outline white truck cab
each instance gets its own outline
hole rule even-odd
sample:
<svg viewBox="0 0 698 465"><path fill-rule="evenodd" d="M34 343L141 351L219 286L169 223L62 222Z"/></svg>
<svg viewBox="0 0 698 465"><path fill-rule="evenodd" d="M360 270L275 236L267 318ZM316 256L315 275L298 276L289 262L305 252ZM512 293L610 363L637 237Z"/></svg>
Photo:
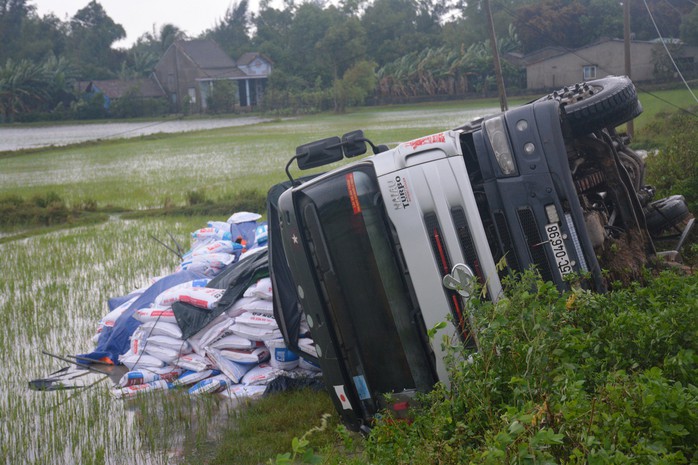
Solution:
<svg viewBox="0 0 698 465"><path fill-rule="evenodd" d="M472 321L467 307L470 298L498 299L503 294L501 278L509 272L535 267L543 278L566 290L571 275L592 290L605 291L607 279L601 268L613 270L614 262L603 255L611 245L629 256L637 273L655 252L644 214L653 208L652 189L642 184L643 163L613 128L642 112L632 83L625 77L609 77L558 93L511 110L389 148L371 144L360 130L299 146L294 158L302 169L363 154L369 142L375 154L323 174L288 182L269 191L270 266L275 292L275 315L288 346L322 367L325 383L345 424L354 429L366 428L381 409L404 410L415 392L429 390L437 381L448 383L445 341L477 349L477 323ZM303 351L300 336L312 336L314 352ZM305 319L311 334L299 334ZM628 259L618 268L627 271Z"/></svg>

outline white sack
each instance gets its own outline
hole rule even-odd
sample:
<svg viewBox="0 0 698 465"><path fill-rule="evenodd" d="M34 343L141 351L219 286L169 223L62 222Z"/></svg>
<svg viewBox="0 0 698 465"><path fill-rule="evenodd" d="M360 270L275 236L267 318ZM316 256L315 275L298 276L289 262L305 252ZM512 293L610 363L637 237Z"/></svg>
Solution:
<svg viewBox="0 0 698 465"><path fill-rule="evenodd" d="M204 356L194 353L183 355L176 360L174 364L186 370L198 372L204 371L212 368L211 361Z"/></svg>
<svg viewBox="0 0 698 465"><path fill-rule="evenodd" d="M149 383L134 385L112 389L110 392L114 397L127 399L128 398L132 398L147 392L170 389L173 386L165 380L157 380Z"/></svg>
<svg viewBox="0 0 698 465"><path fill-rule="evenodd" d="M160 359L144 353L139 354L135 354L129 351L125 354L119 356L119 362L126 366L131 370L138 368L158 368L163 367L167 364Z"/></svg>
<svg viewBox="0 0 698 465"><path fill-rule="evenodd" d="M271 280L268 276L259 280L255 287L254 294L261 299L271 301L273 297L273 292Z"/></svg>
<svg viewBox="0 0 698 465"><path fill-rule="evenodd" d="M262 343L258 341L252 341L248 339L232 334L218 339L211 343L210 347L221 350L224 349L252 349L259 346Z"/></svg>
<svg viewBox="0 0 698 465"><path fill-rule="evenodd" d="M169 306L180 299L179 298L182 289L194 287L205 287L211 280L207 278L201 278L176 285L169 288L160 293L153 301L154 306Z"/></svg>
<svg viewBox="0 0 698 465"><path fill-rule="evenodd" d="M143 323L150 321L163 321L169 323L176 323L176 318L171 307L154 306L152 307L136 310L133 315L134 318Z"/></svg>
<svg viewBox="0 0 698 465"><path fill-rule="evenodd" d="M283 370L276 369L267 363L263 363L252 369L243 377L241 383L247 386L254 385L263 385L265 386L283 373Z"/></svg>
<svg viewBox="0 0 698 465"><path fill-rule="evenodd" d="M153 371L143 369L130 371L124 374L119 381L119 386L124 387L147 383L160 380L171 381L181 375L183 371L181 368L171 366L165 367L170 371L160 374Z"/></svg>
<svg viewBox="0 0 698 465"><path fill-rule="evenodd" d="M177 339L182 339L182 332L178 325L174 323L170 323L163 321L150 321L142 324L140 327L148 336L166 336Z"/></svg>
<svg viewBox="0 0 698 465"><path fill-rule="evenodd" d="M213 309L224 294L226 290L206 287L192 287L181 289L178 299L179 301L193 305L200 308L209 310Z"/></svg>
<svg viewBox="0 0 698 465"><path fill-rule="evenodd" d="M171 337L162 335L157 335L148 337L146 341L146 348L151 344L170 349L177 351L180 354L187 354L191 353L191 346L188 342L181 339Z"/></svg>
<svg viewBox="0 0 698 465"><path fill-rule="evenodd" d="M241 305L242 309L247 312L263 314L269 316L273 316L273 302L256 298L252 298Z"/></svg>
<svg viewBox="0 0 698 465"><path fill-rule="evenodd" d="M270 360L269 362L272 367L284 370L291 370L297 367L299 363L299 356L287 348L283 339L274 339L265 341L266 346L269 348L270 354Z"/></svg>
<svg viewBox="0 0 698 465"><path fill-rule="evenodd" d="M252 349L224 349L219 351L222 356L229 360L239 363L250 363L257 364L262 362L268 360L270 356L270 352L268 348L263 346Z"/></svg>
<svg viewBox="0 0 698 465"><path fill-rule="evenodd" d="M240 324L262 328L271 330L278 329L278 324L274 318L263 314L248 312L246 312L236 317L235 322Z"/></svg>
<svg viewBox="0 0 698 465"><path fill-rule="evenodd" d="M255 341L264 341L270 339L274 339L282 337L281 331L278 329L263 328L236 323L230 327L233 334Z"/></svg>
<svg viewBox="0 0 698 465"><path fill-rule="evenodd" d="M197 395L211 393L216 393L224 390L233 383L231 381L224 373L201 381L197 383L188 390L188 394Z"/></svg>
<svg viewBox="0 0 698 465"><path fill-rule="evenodd" d="M221 371L216 369L210 369L212 370L197 371L199 372L191 371L186 371L179 377L172 382L173 386L184 386L193 384L197 383L202 380L206 379L212 376L216 376L222 373Z"/></svg>
<svg viewBox="0 0 698 465"><path fill-rule="evenodd" d="M234 384L238 384L244 375L252 368L253 364L243 364L234 362L222 356L221 352L216 349L209 348L207 351L209 357L218 368L231 379Z"/></svg>

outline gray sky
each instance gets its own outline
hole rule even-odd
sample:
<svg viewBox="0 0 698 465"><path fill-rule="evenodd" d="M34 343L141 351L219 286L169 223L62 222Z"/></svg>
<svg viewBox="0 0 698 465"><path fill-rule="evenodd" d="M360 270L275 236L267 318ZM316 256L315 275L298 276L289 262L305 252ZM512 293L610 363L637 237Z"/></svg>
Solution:
<svg viewBox="0 0 698 465"><path fill-rule="evenodd" d="M110 18L124 27L127 35L126 39L115 44L116 47L127 47L134 43L144 32L151 32L154 24L157 31L164 24L171 23L177 26L191 36L195 36L205 30L213 27L217 21L221 19L234 0L98 0ZM52 13L64 21L68 20L79 10L85 7L91 0L30 0L28 4L34 4L37 8L37 13L41 16ZM251 5L258 3L253 1Z"/></svg>

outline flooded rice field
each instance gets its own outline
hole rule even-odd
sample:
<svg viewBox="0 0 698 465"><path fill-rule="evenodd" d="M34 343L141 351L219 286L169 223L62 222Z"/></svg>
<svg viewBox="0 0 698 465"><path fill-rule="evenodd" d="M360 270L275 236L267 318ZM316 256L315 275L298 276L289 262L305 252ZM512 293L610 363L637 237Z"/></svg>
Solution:
<svg viewBox="0 0 698 465"><path fill-rule="evenodd" d="M61 146L90 141L135 137L159 133L174 133L230 127L249 125L265 121L265 119L256 117L240 117L236 118L192 120L167 120L147 122L120 122L21 127L0 127L0 152L52 146Z"/></svg>
<svg viewBox="0 0 698 465"><path fill-rule="evenodd" d="M116 221L97 226L73 229L0 245L0 255L5 270L0 277L0 433L0 464L34 464L159 464L178 463L185 455L190 458L195 445L214 439L226 423L232 405L225 399L211 397L195 398L174 392L128 401L114 399L108 392L112 382L103 376L85 377L85 388L45 392L29 390L29 380L43 377L69 364L44 353L63 356L88 352L94 348L93 338L99 319L107 313L107 298L125 294L156 276L171 272L178 259L147 236L166 237L168 231L183 241L193 226L165 220Z"/></svg>
<svg viewBox="0 0 698 465"><path fill-rule="evenodd" d="M179 260L147 236L166 238L169 232L186 244L190 233L202 226L201 219L181 220L154 218L128 221L115 219L100 225L69 229L0 244L0 359L0 463L81 464L177 464L196 455L198 446L214 440L236 407L214 396L195 398L171 392L153 394L135 401L115 400L107 393L112 381L98 376L94 385L86 378L86 388L45 392L30 390L27 383L64 367L66 363L45 354L65 355L91 352L97 323L108 311L107 300L144 285L153 277L171 273ZM125 144L108 150L67 150L0 158L0 193L29 196L44 190L54 190L73 204L90 198L100 205L114 203L130 208L147 208L161 204L163 198L177 199L190 190L206 186L213 195L251 185L267 191L269 178L283 177L283 166L299 144L361 128L377 143L397 144L403 140L453 128L497 109L464 110L450 107L434 109L392 109L323 118L317 117L258 125L253 132L243 129L225 134L223 142L196 137L172 147L161 141ZM165 132L177 132L259 123L255 117L223 120L99 124L22 128L0 128L0 151Z"/></svg>

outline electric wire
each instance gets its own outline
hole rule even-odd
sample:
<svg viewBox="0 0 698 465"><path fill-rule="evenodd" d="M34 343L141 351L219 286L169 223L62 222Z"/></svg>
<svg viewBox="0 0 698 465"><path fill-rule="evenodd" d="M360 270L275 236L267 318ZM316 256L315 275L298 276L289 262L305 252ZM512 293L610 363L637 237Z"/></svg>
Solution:
<svg viewBox="0 0 698 465"><path fill-rule="evenodd" d="M665 40L662 36L660 31L650 10L646 0L643 0L643 4L644 4L650 19L664 48L676 71L679 76L691 95L692 95L694 99L698 104L698 99L689 86L680 70L667 46Z"/></svg>
<svg viewBox="0 0 698 465"><path fill-rule="evenodd" d="M547 37L552 44L559 47L567 53L571 54L579 58L585 62L591 64L587 59L574 50L562 45L548 34L532 24L526 23L525 26L541 36ZM694 117L698 117L698 114L688 109L679 106L663 98L635 83L635 87L644 93L657 99L683 113L690 115ZM514 19L516 19L517 15L504 5L500 5L500 9ZM601 67L600 69L610 74L610 71Z"/></svg>

